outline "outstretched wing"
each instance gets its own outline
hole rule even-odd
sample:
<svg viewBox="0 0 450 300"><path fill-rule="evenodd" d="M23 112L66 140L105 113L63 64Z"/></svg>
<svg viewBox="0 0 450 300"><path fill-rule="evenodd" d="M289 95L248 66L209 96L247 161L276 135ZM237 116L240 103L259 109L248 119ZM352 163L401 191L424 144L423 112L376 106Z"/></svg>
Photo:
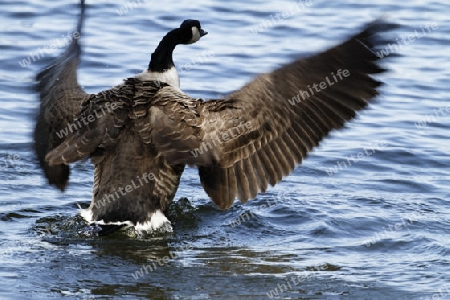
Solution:
<svg viewBox="0 0 450 300"><path fill-rule="evenodd" d="M44 160L47 153L59 145L76 130L76 125L74 122L74 116L80 112L80 104L89 97L78 84L77 77L77 69L80 59L81 49L78 43L78 39L74 38L64 53L59 56L49 65L39 72L36 77L37 83L36 87L40 100L40 110L36 120L36 125L34 133L35 150L40 164L50 184L53 184L63 191L67 184L69 176L69 166L61 164L51 166ZM85 6L84 1L81 1L81 12L78 20L76 37L81 34L85 16Z"/></svg>
<svg viewBox="0 0 450 300"><path fill-rule="evenodd" d="M343 128L345 122L355 117L355 112L366 107L369 101L377 95L377 88L382 84L369 75L386 71L378 65L379 57L372 51L383 43L377 34L392 29L394 26L377 21L370 24L361 32L339 45L324 52L305 59L301 59L271 72L260 76L223 100L199 101L193 102L200 117L190 121L194 126L182 120L173 120L169 107L152 107L151 110L160 110L167 113L159 118L150 119L148 137L170 162L199 165L199 173L203 187L216 205L223 209L230 207L236 197L243 203L267 189L268 184L274 185L291 172L322 139L333 129ZM174 89L169 92L162 89L155 98L165 94L171 94L173 99L184 99L186 95L178 94Z"/></svg>

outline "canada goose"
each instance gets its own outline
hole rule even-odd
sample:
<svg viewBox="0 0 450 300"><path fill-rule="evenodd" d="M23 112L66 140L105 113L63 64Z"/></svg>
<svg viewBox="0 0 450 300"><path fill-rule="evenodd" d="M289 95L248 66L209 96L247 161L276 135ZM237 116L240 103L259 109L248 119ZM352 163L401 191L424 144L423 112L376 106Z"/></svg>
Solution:
<svg viewBox="0 0 450 300"><path fill-rule="evenodd" d="M381 83L369 75L386 71L377 64L378 58L372 50L381 43L375 34L392 29L379 20L367 25L365 29L336 47L304 59L297 60L271 72L259 76L224 99L207 101L192 98L180 91L178 77L172 59L172 52L177 44L188 44L197 41L205 34L198 21L188 20L165 36L153 54L147 70L108 90L95 94L86 94L77 83L77 68L81 51L77 40L73 40L67 50L37 76L41 104L35 131L35 146L40 163L50 183L64 190L69 177L69 164L89 156L95 167L93 195L90 207L81 213L88 223L101 225L105 233L126 225L133 225L137 229L151 230L170 224L165 214L179 186L180 178L186 164L198 167L201 184L213 202L221 209L228 209L237 197L243 204L287 176L331 130L342 128L345 122L355 117L355 112L364 108L378 94L377 89ZM84 20L85 7L83 1L77 28L80 33ZM65 128L68 134L64 137L60 134Z"/></svg>

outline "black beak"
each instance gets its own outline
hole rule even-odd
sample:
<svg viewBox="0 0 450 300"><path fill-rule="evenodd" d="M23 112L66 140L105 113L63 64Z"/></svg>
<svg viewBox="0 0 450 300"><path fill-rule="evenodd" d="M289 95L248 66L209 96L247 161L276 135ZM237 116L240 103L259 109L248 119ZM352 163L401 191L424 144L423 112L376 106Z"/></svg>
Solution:
<svg viewBox="0 0 450 300"><path fill-rule="evenodd" d="M200 29L200 36L202 37L208 34L208 32L207 32L202 29Z"/></svg>

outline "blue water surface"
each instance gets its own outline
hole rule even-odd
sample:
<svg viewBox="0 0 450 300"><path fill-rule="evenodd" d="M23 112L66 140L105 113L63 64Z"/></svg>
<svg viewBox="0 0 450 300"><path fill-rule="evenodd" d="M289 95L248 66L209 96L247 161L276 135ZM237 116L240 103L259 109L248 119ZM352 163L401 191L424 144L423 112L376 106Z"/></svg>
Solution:
<svg viewBox="0 0 450 300"><path fill-rule="evenodd" d="M202 190L195 168L186 170L171 210L174 230L172 234L133 236L121 233L105 237L91 237L82 231L84 224L77 214L78 206L87 207L92 196L93 167L88 162L73 165L70 184L64 194L48 185L39 168L32 149L32 134L38 103L33 89L35 73L63 50L59 45L73 32L79 9L76 1L4 1L0 12L0 103L0 299L145 299L339 299L450 299L450 210L449 206L450 126L450 8L446 1L291 1L285 0L211 1L87 1L87 14L79 79L86 91L93 93L106 89L145 69L153 51L164 34L188 18L200 20L208 35L196 44L177 47L173 58L180 71L181 87L189 95L206 99L221 97L240 87L259 73L267 72L295 58L310 55L334 45L361 29L365 23L382 16L401 26L392 35L400 41L418 32L421 36L394 49L397 55L381 62L391 71L378 77L385 83L377 100L344 130L332 133L291 175L256 199L244 205L238 202L228 211L219 211ZM53 51L33 60L32 54L56 44Z"/></svg>

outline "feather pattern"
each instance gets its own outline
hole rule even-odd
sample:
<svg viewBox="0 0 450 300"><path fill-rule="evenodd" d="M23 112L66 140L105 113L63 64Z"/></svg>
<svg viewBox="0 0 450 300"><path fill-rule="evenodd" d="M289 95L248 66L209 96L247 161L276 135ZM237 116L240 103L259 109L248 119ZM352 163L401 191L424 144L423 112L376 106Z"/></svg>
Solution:
<svg viewBox="0 0 450 300"><path fill-rule="evenodd" d="M95 167L93 197L89 212L92 221L116 223L131 219L133 225L147 222L155 211L165 211L174 197L186 164L198 166L201 184L213 202L221 209L228 209L237 197L243 204L287 176L331 130L341 128L369 103L378 93L379 82L371 76L385 71L379 64L373 49L381 43L376 34L392 29L380 20L370 24L362 31L341 44L317 55L295 61L258 77L224 99L206 101L190 97L168 82L161 82L150 76L136 76L111 89L92 95L86 94L77 84L76 71L81 50L76 42L48 68L38 75L41 104L35 135L38 156L49 180L65 186L68 176L54 170L89 156ZM63 139L54 139L54 132L71 122L80 123L79 129ZM80 31L84 16L84 6L79 22Z"/></svg>

